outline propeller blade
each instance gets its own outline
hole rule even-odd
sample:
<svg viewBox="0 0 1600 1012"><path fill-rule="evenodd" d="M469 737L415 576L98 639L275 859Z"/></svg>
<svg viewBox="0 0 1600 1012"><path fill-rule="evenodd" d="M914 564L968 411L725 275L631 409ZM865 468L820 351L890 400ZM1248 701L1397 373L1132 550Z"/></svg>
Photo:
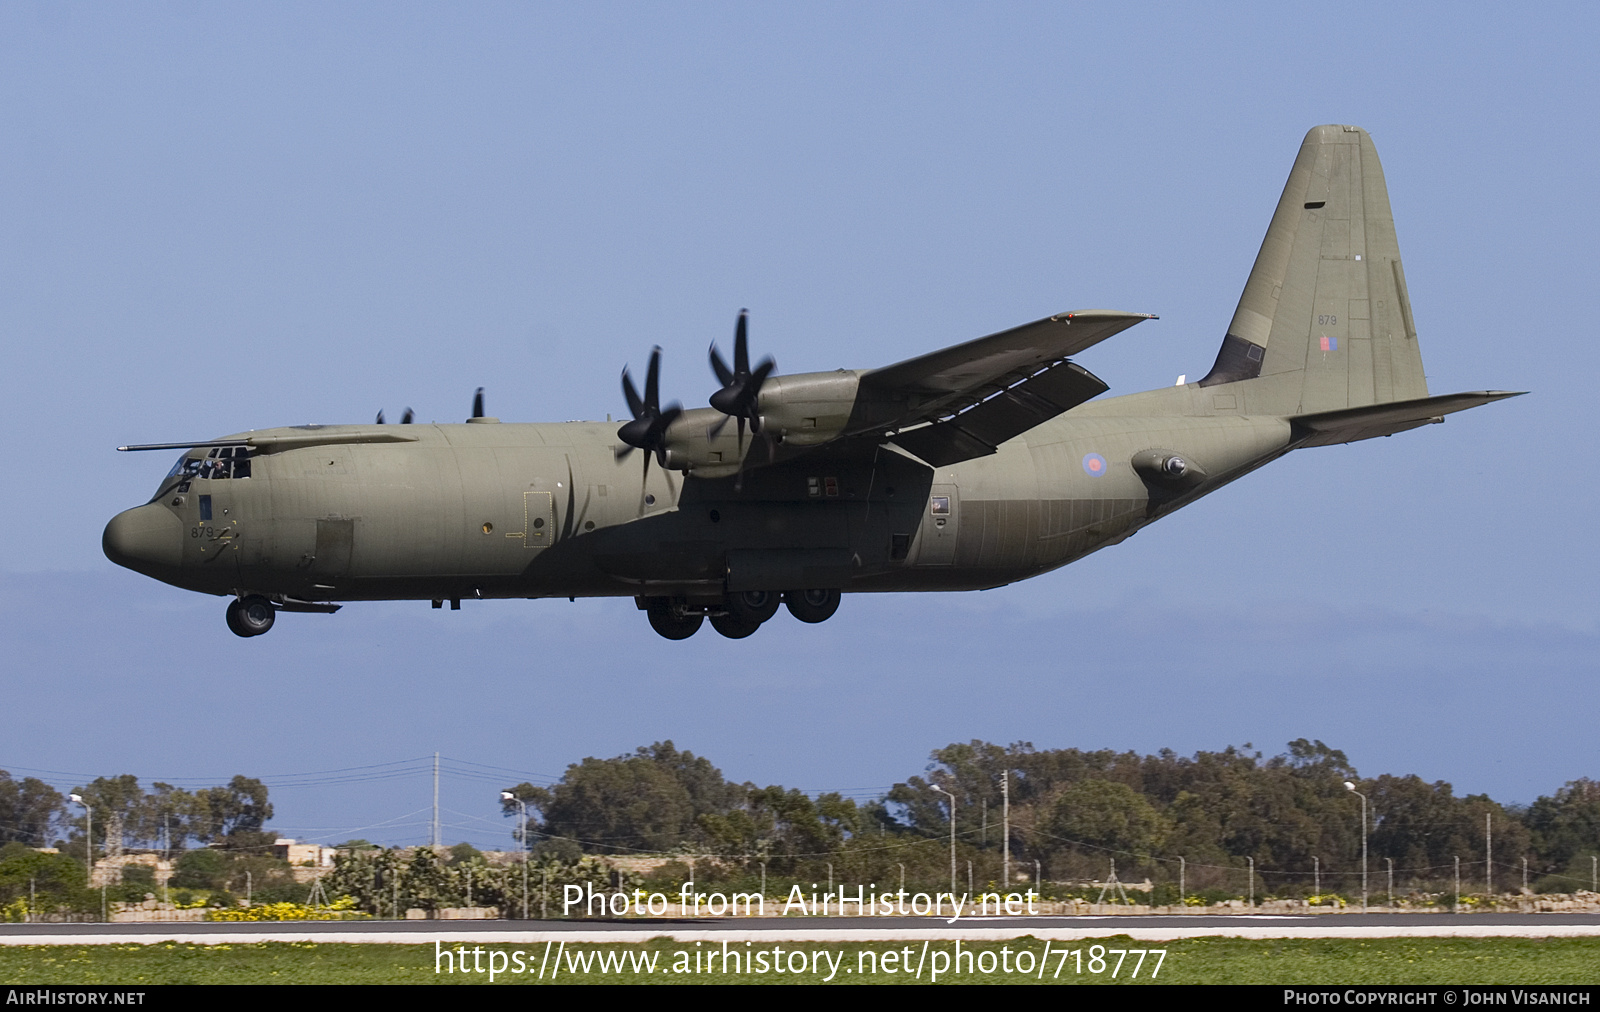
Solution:
<svg viewBox="0 0 1600 1012"><path fill-rule="evenodd" d="M400 424L411 424L414 419L414 411L409 407L407 407L402 416Z"/></svg>
<svg viewBox="0 0 1600 1012"><path fill-rule="evenodd" d="M380 409L375 420L375 424L381 425L385 424L384 412Z"/></svg>
<svg viewBox="0 0 1600 1012"><path fill-rule="evenodd" d="M760 390L776 367L775 361L769 356L763 359L752 372L749 362L748 333L748 309L740 311L736 326L733 369L729 370L713 344L711 356L712 367L722 385L710 398L710 405L719 412L748 422L752 433L759 432L761 427L758 411ZM741 451L743 425L741 421Z"/></svg>
<svg viewBox="0 0 1600 1012"><path fill-rule="evenodd" d="M476 390L473 401L472 417L476 418L480 417L484 417L484 388L480 387Z"/></svg>
<svg viewBox="0 0 1600 1012"><path fill-rule="evenodd" d="M645 407L653 411L659 411L659 378L661 351L660 346L654 346L652 352L647 371L644 399Z"/></svg>
<svg viewBox="0 0 1600 1012"><path fill-rule="evenodd" d="M734 370L736 376L748 376L750 372L749 367L747 333L748 309L741 309L736 325L736 330L734 356Z"/></svg>
<svg viewBox="0 0 1600 1012"><path fill-rule="evenodd" d="M644 405L633 384L627 367L625 367L622 374L622 389L631 414L636 420L644 413Z"/></svg>
<svg viewBox="0 0 1600 1012"><path fill-rule="evenodd" d="M722 360L716 345L714 341L710 348L710 362L714 373L722 386L726 386L734 382L734 373Z"/></svg>

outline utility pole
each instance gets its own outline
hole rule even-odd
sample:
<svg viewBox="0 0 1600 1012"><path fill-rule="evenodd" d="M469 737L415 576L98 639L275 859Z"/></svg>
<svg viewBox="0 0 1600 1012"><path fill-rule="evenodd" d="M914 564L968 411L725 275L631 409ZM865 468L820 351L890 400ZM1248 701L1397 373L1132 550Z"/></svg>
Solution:
<svg viewBox="0 0 1600 1012"><path fill-rule="evenodd" d="M1486 896L1493 894L1492 880L1492 832L1491 813L1486 812L1485 818L1486 846L1485 868L1486 880Z"/></svg>
<svg viewBox="0 0 1600 1012"><path fill-rule="evenodd" d="M433 759L433 779L432 834L431 845L436 850L442 846L440 826L439 805L439 754L436 750Z"/></svg>
<svg viewBox="0 0 1600 1012"><path fill-rule="evenodd" d="M1392 910L1394 906L1393 885L1394 887L1393 870L1393 863L1392 858L1386 857L1388 880L1388 905Z"/></svg>
<svg viewBox="0 0 1600 1012"><path fill-rule="evenodd" d="M1460 894L1460 860L1459 856L1455 856L1454 860L1455 870L1455 899L1452 910L1453 913L1459 912Z"/></svg>
<svg viewBox="0 0 1600 1012"><path fill-rule="evenodd" d="M1186 880L1186 859L1180 855L1180 907L1185 906Z"/></svg>
<svg viewBox="0 0 1600 1012"><path fill-rule="evenodd" d="M1320 858L1314 855L1314 895L1320 898L1321 894L1320 883Z"/></svg>
<svg viewBox="0 0 1600 1012"><path fill-rule="evenodd" d="M1004 770L1002 774L1003 820L1003 871L1002 894L1010 888L1009 808L1009 770Z"/></svg>

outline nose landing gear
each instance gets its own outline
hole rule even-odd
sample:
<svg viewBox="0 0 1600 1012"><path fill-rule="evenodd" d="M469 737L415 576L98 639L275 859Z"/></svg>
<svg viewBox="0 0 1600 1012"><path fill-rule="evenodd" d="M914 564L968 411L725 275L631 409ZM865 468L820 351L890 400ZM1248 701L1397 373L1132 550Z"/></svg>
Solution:
<svg viewBox="0 0 1600 1012"><path fill-rule="evenodd" d="M230 630L238 636L246 638L261 635L270 630L274 624L276 609L270 600L260 595L250 595L240 599L236 599L228 604L226 612L226 622Z"/></svg>

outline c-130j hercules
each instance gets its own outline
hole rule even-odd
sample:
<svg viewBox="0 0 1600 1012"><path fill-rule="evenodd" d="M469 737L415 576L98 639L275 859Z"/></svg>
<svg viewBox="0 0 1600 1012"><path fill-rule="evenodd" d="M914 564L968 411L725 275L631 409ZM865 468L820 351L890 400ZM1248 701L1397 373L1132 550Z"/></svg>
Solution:
<svg viewBox="0 0 1600 1012"><path fill-rule="evenodd" d="M241 637L268 632L278 611L335 612L343 601L413 599L458 608L461 598L631 596L665 638L688 638L707 619L724 637L748 637L783 604L803 623L829 619L844 592L949 591L992 588L1052 570L1108 545L1291 450L1390 435L1511 395L1497 390L1429 397L1382 169L1366 131L1330 124L1307 133L1212 370L1199 382L1098 401L1107 386L1071 358L1151 316L1100 310L1069 312L879 369L774 375L771 359L750 367L744 313L739 315L731 368L713 346L710 361L721 385L705 409L659 404L659 348L652 352L642 396L624 370L623 390L634 419L626 423L503 424L483 415L481 393L466 424L338 425L262 429L211 441L120 448L185 450L151 501L111 519L102 542L111 561L182 588L229 597L227 625Z"/></svg>

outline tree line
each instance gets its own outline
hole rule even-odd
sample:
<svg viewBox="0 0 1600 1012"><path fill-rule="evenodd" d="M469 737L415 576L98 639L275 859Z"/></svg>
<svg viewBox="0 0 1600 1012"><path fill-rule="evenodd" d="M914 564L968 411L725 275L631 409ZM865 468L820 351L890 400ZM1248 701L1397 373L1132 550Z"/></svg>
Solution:
<svg viewBox="0 0 1600 1012"><path fill-rule="evenodd" d="M1449 891L1459 866L1466 893L1521 889L1567 892L1591 888L1600 847L1600 782L1580 778L1526 807L1503 805L1484 795L1457 796L1449 783L1407 775L1360 776L1343 751L1301 738L1270 758L1248 745L1189 755L1037 748L1025 741L1004 746L978 741L936 749L929 770L870 800L729 781L707 760L663 741L611 759L585 758L549 788L524 783L509 789L503 812L520 819L519 801L529 810L528 845L539 854L676 854L685 865L707 857L749 882L757 872L813 882L828 871L845 881L949 881L952 810L959 884L999 881L1007 822L1014 880L1039 878L1052 883L1104 880L1114 859L1121 880L1146 879L1172 894L1180 881L1188 892L1242 895L1252 865L1258 894L1297 895L1359 889L1363 794L1367 801L1368 881L1381 893L1392 867L1396 889Z"/></svg>
<svg viewBox="0 0 1600 1012"><path fill-rule="evenodd" d="M1449 891L1459 864L1465 892L1511 891L1526 883L1535 891L1568 892L1591 887L1600 859L1600 781L1580 778L1524 807L1503 805L1484 795L1457 796L1449 783L1405 775L1360 776L1343 751L1302 738L1270 758L1249 745L1191 755L1035 748L1032 744L955 743L933 751L928 769L867 800L729 780L707 759L663 741L611 758L585 758L549 787L517 784L501 810L513 822L512 846L526 845L541 868L540 883L567 880L595 856L666 855L672 862L649 877L657 884L719 880L741 887L827 881L948 888L953 817L958 885L1003 882L1002 856L1009 842L1012 883L1040 880L1056 892L1105 878L1113 860L1123 882L1148 880L1170 901L1180 881L1188 894L1233 895L1257 892L1297 896L1359 889L1362 795L1366 796L1369 881L1381 893L1392 867L1398 890ZM100 778L75 790L93 814L40 780L0 773L0 845L57 846L67 862L129 849L198 850L185 866L199 888L236 890L246 870L258 884L268 876L244 861L267 852L273 810L265 784L248 776L192 792L157 782L146 791L132 775ZM379 851L350 859L347 884L369 910L408 899L395 896L396 882L416 882L414 899L431 905L467 892L521 902L524 887L488 865L462 857L411 868L417 858ZM14 893L21 870L0 868L0 893ZM205 851L232 852L226 868L205 866ZM30 857L26 881L36 884L44 867ZM64 863L49 874L65 882L70 876Z"/></svg>
<svg viewBox="0 0 1600 1012"><path fill-rule="evenodd" d="M64 795L37 778L14 779L8 772L0 769L0 845L14 841L34 848L55 847L84 854L90 846L97 856L117 855L127 849L182 851L194 844L231 850L266 850L276 837L264 828L273 813L266 786L258 779L235 775L228 784L188 791L157 781L144 790L135 776L101 777ZM82 798L82 804L70 801L69 794Z"/></svg>

